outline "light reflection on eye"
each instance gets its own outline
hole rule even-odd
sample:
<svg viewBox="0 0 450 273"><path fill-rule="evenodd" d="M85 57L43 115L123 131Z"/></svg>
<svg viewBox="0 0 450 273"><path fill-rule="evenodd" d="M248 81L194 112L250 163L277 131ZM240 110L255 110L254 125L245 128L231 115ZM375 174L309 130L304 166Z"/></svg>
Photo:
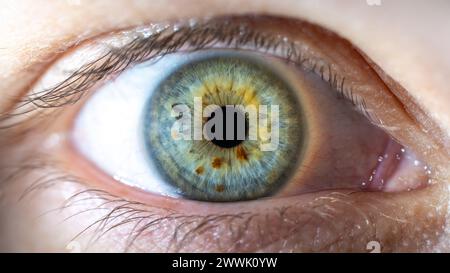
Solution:
<svg viewBox="0 0 450 273"><path fill-rule="evenodd" d="M109 175L126 184L158 194L204 201L241 201L270 196L283 196L315 191L335 189L401 191L417 188L427 184L426 167L404 148L360 113L364 105L351 97L339 97L339 92L318 75L264 52L229 50L200 50L193 53L173 53L131 68L96 92L88 101L75 119L73 130L73 142L79 153ZM220 142L215 139L174 140L172 127L180 116L173 115L173 106L184 104L194 111L189 113L190 129L188 134L191 138L200 125L195 123L194 98L202 99L200 132L213 116L202 114L208 105L214 105L222 109L228 105L256 106L263 105L279 107L279 123L275 124L280 133L276 149L269 151L261 151L261 130L257 140L250 140L247 132L243 141L234 139ZM243 131L248 131L249 123L244 112ZM215 124L214 132L223 124Z"/></svg>

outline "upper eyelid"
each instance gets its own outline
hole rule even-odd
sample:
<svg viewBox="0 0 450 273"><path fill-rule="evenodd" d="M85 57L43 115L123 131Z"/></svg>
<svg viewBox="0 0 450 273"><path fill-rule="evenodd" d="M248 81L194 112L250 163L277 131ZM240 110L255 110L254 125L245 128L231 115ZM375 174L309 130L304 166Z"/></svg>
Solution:
<svg viewBox="0 0 450 273"><path fill-rule="evenodd" d="M187 44L190 46L188 52L212 47L217 44L221 43L236 49L246 47L250 49L262 49L280 51L280 55L302 67L316 72L333 87L356 104L360 104L363 114L368 114L364 110L364 102L352 94L351 89L345 89L345 78L332 69L330 64L307 51L303 49L305 45L299 40L292 41L282 36L266 32L254 30L241 24L225 24L217 19L213 21L205 20L194 26L179 23L155 25L152 29L164 28L149 35L145 35L141 27L128 32L138 36L126 44L118 47L111 47L105 54L94 60L89 62L70 74L66 79L47 89L41 90L25 97L17 106L22 107L31 104L38 108L50 108L76 102L84 92L100 81L111 75L119 73L132 65L136 64L174 52Z"/></svg>

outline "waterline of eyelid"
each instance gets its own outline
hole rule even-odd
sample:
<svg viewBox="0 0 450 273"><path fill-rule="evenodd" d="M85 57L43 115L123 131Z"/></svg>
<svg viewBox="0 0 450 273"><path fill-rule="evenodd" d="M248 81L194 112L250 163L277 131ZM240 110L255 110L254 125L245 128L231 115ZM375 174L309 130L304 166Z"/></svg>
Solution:
<svg viewBox="0 0 450 273"><path fill-rule="evenodd" d="M409 191L427 186L433 183L431 167L418 160L416 156L408 149L397 143L394 139L389 139L383 154L378 156L377 162L377 166L374 168L366 179L362 181L361 185L363 189L371 191L381 191L390 192Z"/></svg>

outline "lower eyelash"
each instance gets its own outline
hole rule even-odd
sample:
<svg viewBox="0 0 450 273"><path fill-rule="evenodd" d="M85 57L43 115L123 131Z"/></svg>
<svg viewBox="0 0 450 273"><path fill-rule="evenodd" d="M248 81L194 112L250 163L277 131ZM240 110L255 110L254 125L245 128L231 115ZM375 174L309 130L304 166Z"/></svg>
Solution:
<svg viewBox="0 0 450 273"><path fill-rule="evenodd" d="M19 179L26 179L45 169L53 170L31 181L19 198L19 202L27 202L29 198L33 198L62 184L74 184L81 189L74 192L59 206L40 213L40 217L54 213L62 216L67 210L71 213L60 222L65 222L78 217L95 218L77 234L74 235L71 241L76 241L82 237L87 236L88 240L84 250L88 250L106 236L113 235L115 230L123 230L120 234L125 235L120 247L120 251L130 251L137 248L134 243L147 234L154 232L161 233L159 239L164 234L169 243L164 251L171 252L182 251L190 246L188 245L199 236L205 235L210 229L217 227L229 227L223 237L231 238L238 243L245 236L244 232L252 220L262 216L256 213L246 212L235 214L185 215L164 209L154 208L144 204L127 200L113 195L106 191L95 189L86 189L85 183L80 180L61 171L55 170L58 163L46 160L45 154L31 156L26 162L18 165L5 167L2 170L2 188L17 183ZM281 219L288 208L279 209L279 215ZM216 238L218 244L223 239Z"/></svg>
<svg viewBox="0 0 450 273"><path fill-rule="evenodd" d="M221 225L234 219L252 219L251 213L230 214L192 215L183 215L164 209L153 207L137 202L130 201L113 195L106 191L97 189L82 189L73 193L59 206L40 213L39 218L54 212L61 215L67 210L77 210L61 221L64 222L76 217L89 216L88 213L106 212L88 225L81 231L73 237L72 242L85 235L90 236L86 248L91 247L103 237L124 226L132 227L128 232L121 250L126 252L132 248L134 243L138 238L151 229L158 231L165 225L173 225L175 221L179 222L174 229L166 251L179 251L210 225ZM39 194L43 194L47 190L52 189L62 184L74 184L78 188L85 188L87 184L78 178L55 169L58 163L46 159L46 155L40 154L29 157L25 163L2 167L1 189L18 182L17 179L26 179L45 169L52 170L32 180L16 201L25 202ZM186 231L180 232L184 227L188 227Z"/></svg>
<svg viewBox="0 0 450 273"><path fill-rule="evenodd" d="M75 220L81 231L73 236L72 241L82 240L87 243L82 250L88 251L104 240L115 245L113 251L150 251L149 243L162 243L156 251L174 252L193 251L193 245L199 242L204 243L199 251L206 251L213 246L216 251L227 252L250 252L269 249L273 246L286 244L300 236L307 225L320 227L334 233L332 237L317 245L303 246L306 251L333 251L338 246L340 251L348 251L360 249L361 245L339 245L353 236L373 238L378 217L396 223L399 227L415 225L405 216L389 215L396 203L391 204L389 198L382 199L358 192L337 193L331 192L316 197L308 203L296 201L283 206L275 205L270 210L254 211L243 211L239 213L213 213L206 215L184 214L124 199L103 190L87 188L87 183L58 169L58 162L47 160L47 154L31 155L23 164L2 167L1 189L27 179L31 182L22 195L20 202L26 202L49 190L58 190L58 185L66 186L73 184L77 187L60 206L47 210L40 217L55 212L55 217L67 215L61 222ZM360 208L356 196L364 197L370 207ZM51 171L37 178L31 181L31 176L43 170ZM380 237L381 242L385 235L389 241L391 232ZM348 220L342 219L343 210ZM351 226L343 227L348 221ZM389 251L386 244L385 251Z"/></svg>

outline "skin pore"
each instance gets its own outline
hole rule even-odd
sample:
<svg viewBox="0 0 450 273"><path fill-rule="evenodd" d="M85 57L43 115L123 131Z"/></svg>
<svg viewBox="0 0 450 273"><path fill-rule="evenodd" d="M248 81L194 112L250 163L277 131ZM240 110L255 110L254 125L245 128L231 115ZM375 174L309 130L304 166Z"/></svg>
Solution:
<svg viewBox="0 0 450 273"><path fill-rule="evenodd" d="M439 129L439 134L427 133L441 145L441 157L426 157L430 166L436 169L438 183L423 190L397 195L370 193L349 195L327 192L320 195L292 197L288 200L275 200L236 204L199 206L180 200L169 202L155 198L153 204L146 204L144 193L131 193L129 189L117 186L99 186L101 178L86 174L91 180L89 185L77 183L59 183L17 202L32 182L47 173L56 173L55 180L69 180L58 170L64 166L42 166L34 162L30 172L8 172L6 167L34 155L29 153L46 132L36 133L36 139L28 135L20 145L13 143L14 133L0 138L2 179L9 182L0 190L1 219L0 236L0 251L68 251L67 246L75 237L82 247L90 245L89 251L122 251L127 234L132 227L124 225L104 235L92 245L91 238L99 235L93 231L81 232L88 226L104 215L104 211L79 212L98 206L125 215L132 206L134 215L154 224L154 228L134 242L130 251L365 251L366 242L379 240L383 251L449 251L447 228L447 208L449 168L450 93L447 82L450 77L450 21L447 15L450 10L448 1L382 1L381 6L370 6L364 1L263 0L247 1L203 1L199 0L153 1L82 1L48 1L44 4L29 0L2 2L0 33L2 38L0 44L0 114L13 108L14 98L24 95L60 54L80 42L113 31L159 21L233 14L266 14L299 18L321 25L349 40L392 78L392 85L399 84L405 89L396 95L413 103L412 114L421 124L430 124ZM83 195L92 188L113 192L114 200L110 197ZM69 199L79 206L70 206L55 213L45 213L60 207ZM57 160L56 156L44 151L39 157L41 161ZM198 215L187 215L183 209L187 204L197 209ZM273 208L277 213L263 214L267 208ZM258 245L258 239L266 234L267 239ZM174 230L184 235L174 239ZM247 235L242 227L255 232ZM104 205L106 199L110 204L115 202L115 206ZM131 204L122 199L140 202ZM264 228L268 223L274 223L270 228ZM89 206L79 200L92 202ZM231 211L242 211L239 216ZM74 199L74 193L82 193Z"/></svg>

